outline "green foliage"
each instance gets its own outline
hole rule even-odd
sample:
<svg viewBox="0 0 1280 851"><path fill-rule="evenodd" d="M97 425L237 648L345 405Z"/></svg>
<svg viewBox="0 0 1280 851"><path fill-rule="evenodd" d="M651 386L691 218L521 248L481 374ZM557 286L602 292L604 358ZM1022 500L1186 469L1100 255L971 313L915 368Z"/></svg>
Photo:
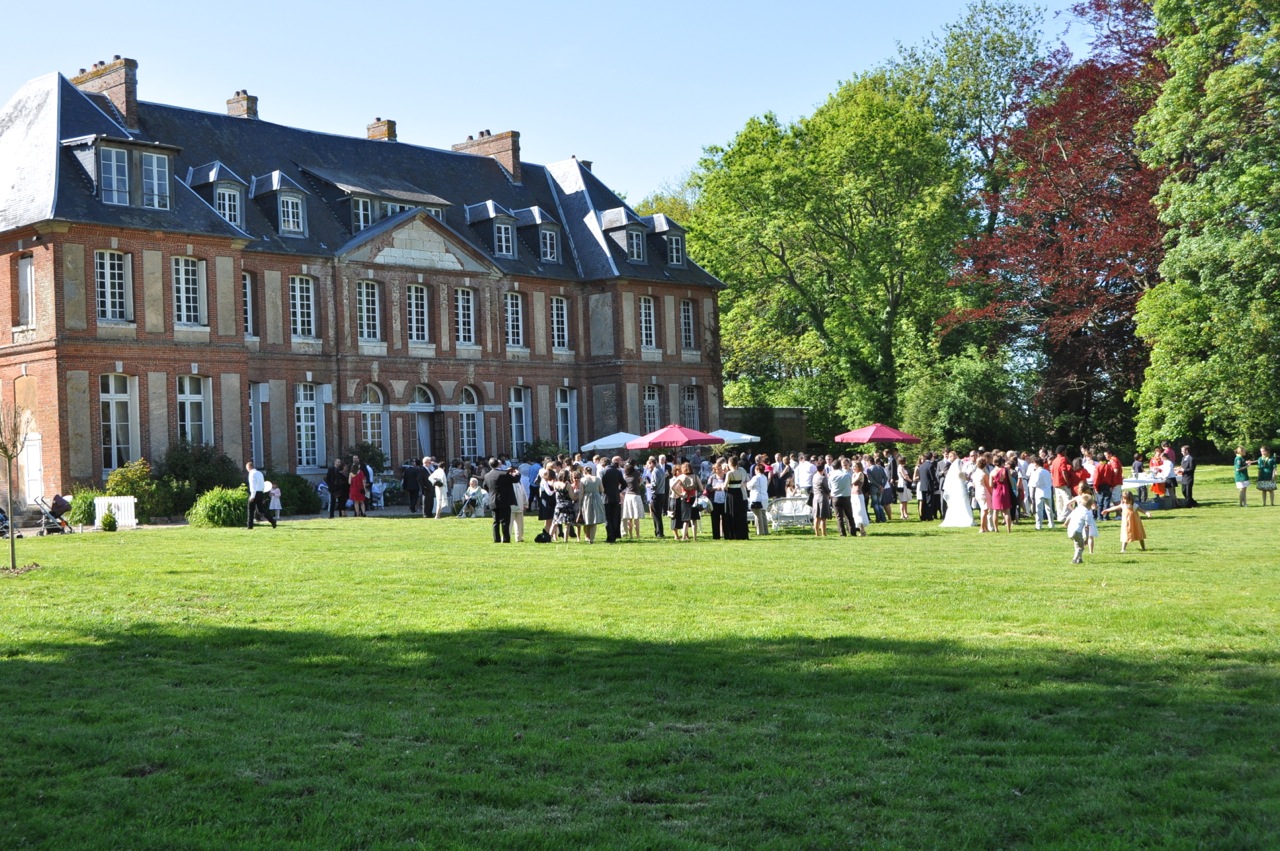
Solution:
<svg viewBox="0 0 1280 851"><path fill-rule="evenodd" d="M107 532L114 532L118 530L118 522L113 512L109 508L104 514L101 520L100 526L102 531Z"/></svg>
<svg viewBox="0 0 1280 851"><path fill-rule="evenodd" d="M940 362L923 361L914 365L903 396L901 423L903 430L921 437L925 445L937 448L956 446L961 439L989 447L1021 447L1029 431L1028 402L1007 358L991 356L971 346L958 355Z"/></svg>
<svg viewBox="0 0 1280 851"><path fill-rule="evenodd" d="M196 501L186 514L186 519L191 526L202 528L227 528L243 526L246 522L247 502L248 497L247 486L241 485L235 488L216 486L200 494Z"/></svg>
<svg viewBox="0 0 1280 851"><path fill-rule="evenodd" d="M362 462L372 467L375 475L385 470L388 462L387 455L383 450L368 442L362 441L343 450L341 457L348 462L353 455L359 456Z"/></svg>
<svg viewBox="0 0 1280 851"><path fill-rule="evenodd" d="M317 514L321 509L321 500L312 483L303 477L292 473L282 472L267 472L264 477L281 489L282 515Z"/></svg>
<svg viewBox="0 0 1280 851"><path fill-rule="evenodd" d="M144 458L140 458L122 465L111 472L106 482L106 493L110 496L132 496L136 499L135 516L139 523L149 523L153 517L168 516L171 500L168 491L162 483L153 478L150 463Z"/></svg>
<svg viewBox="0 0 1280 851"><path fill-rule="evenodd" d="M660 186L657 191L647 196L635 206L636 213L641 216L648 216L658 213L663 214L682 225L686 225L692 218L698 199L698 190L693 174L689 172L677 181L669 181Z"/></svg>
<svg viewBox="0 0 1280 851"><path fill-rule="evenodd" d="M171 496L170 514L183 514L193 505L198 495L214 487L235 488L243 477L239 464L224 453L210 445L196 444L183 440L169 448L154 472L155 476Z"/></svg>
<svg viewBox="0 0 1280 851"><path fill-rule="evenodd" d="M108 495L102 490L77 484L73 486L72 493L71 507L65 516L66 521L74 526L93 527L96 521L95 498Z"/></svg>
<svg viewBox="0 0 1280 851"><path fill-rule="evenodd" d="M537 460L540 463L544 457L555 457L560 454L570 451L569 448L560 446L557 442L544 438L531 443L525 453L528 458Z"/></svg>

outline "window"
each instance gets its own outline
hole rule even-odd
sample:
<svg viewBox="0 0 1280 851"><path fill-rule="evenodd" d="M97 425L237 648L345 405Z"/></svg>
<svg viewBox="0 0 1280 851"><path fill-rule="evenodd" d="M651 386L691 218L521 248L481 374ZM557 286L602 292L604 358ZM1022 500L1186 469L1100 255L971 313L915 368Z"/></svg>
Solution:
<svg viewBox="0 0 1280 851"><path fill-rule="evenodd" d="M144 207L167 210L170 206L169 177L169 159L167 155L150 153L142 153L142 164L143 186L142 202Z"/></svg>
<svg viewBox="0 0 1280 851"><path fill-rule="evenodd" d="M357 282L357 327L359 339L363 341L376 341L381 339L380 322L380 309L379 288L377 282L364 280Z"/></svg>
<svg viewBox="0 0 1280 851"><path fill-rule="evenodd" d="M100 151L102 164L101 185L102 198L105 203L117 205L129 205L128 170L128 153L122 149L104 148Z"/></svg>
<svg viewBox="0 0 1280 851"><path fill-rule="evenodd" d="M18 309L17 326L35 326L34 302L35 298L34 264L32 256L19 257L17 267Z"/></svg>
<svg viewBox="0 0 1280 851"><path fill-rule="evenodd" d="M460 421L460 453L463 458L473 459L481 455L484 450L481 417L478 398L474 390L469 387L464 387L461 396L461 403L459 411Z"/></svg>
<svg viewBox="0 0 1280 851"><path fill-rule="evenodd" d="M628 259L637 262L641 262L645 260L644 247L645 238L643 231L633 230L627 231L627 243Z"/></svg>
<svg viewBox="0 0 1280 851"><path fill-rule="evenodd" d="M183 375L178 377L177 386L178 421L178 440L198 445L211 443L211 431L206 422L206 414L209 410L205 397L207 382L200 376Z"/></svg>
<svg viewBox="0 0 1280 851"><path fill-rule="evenodd" d="M656 338L655 311L654 299L649 296L641 296L639 300L640 318L640 344L643 349L656 349Z"/></svg>
<svg viewBox="0 0 1280 851"><path fill-rule="evenodd" d="M522 297L519 293L509 292L504 294L506 341L506 346L521 348L525 346L523 318L523 308Z"/></svg>
<svg viewBox="0 0 1280 851"><path fill-rule="evenodd" d="M681 404L681 417L682 425L695 430L700 429L700 407L697 387L687 386L682 389Z"/></svg>
<svg viewBox="0 0 1280 851"><path fill-rule="evenodd" d="M471 346L476 344L473 306L474 302L474 294L472 290L458 287L455 291L455 340L457 344Z"/></svg>
<svg viewBox="0 0 1280 851"><path fill-rule="evenodd" d="M280 195L279 207L280 233L301 234L305 233L302 200L298 195Z"/></svg>
<svg viewBox="0 0 1280 851"><path fill-rule="evenodd" d="M511 454L513 459L519 459L524 456L530 442L529 425L530 421L529 410L530 389L521 387L511 387L509 398L509 409L511 429Z"/></svg>
<svg viewBox="0 0 1280 851"><path fill-rule="evenodd" d="M185 325L206 325L204 306L203 291L204 270L203 262L190 257L173 257L172 262L173 290L174 294L174 323Z"/></svg>
<svg viewBox="0 0 1280 851"><path fill-rule="evenodd" d="M309 278L302 276L290 276L290 306L291 334L295 337L315 337L313 281Z"/></svg>
<svg viewBox="0 0 1280 851"><path fill-rule="evenodd" d="M371 200L364 198L352 198L353 232L358 232L372 225L373 221L373 206Z"/></svg>
<svg viewBox="0 0 1280 851"><path fill-rule="evenodd" d="M694 309L693 300L682 300L680 316L681 338L682 349L691 350L696 348Z"/></svg>
<svg viewBox="0 0 1280 851"><path fill-rule="evenodd" d="M298 384L295 406L295 429L297 466L302 467L314 467L319 465L318 442L318 425L316 387L312 384Z"/></svg>
<svg viewBox="0 0 1280 851"><path fill-rule="evenodd" d="M429 303L427 287L420 285L410 285L407 290L407 313L409 342L424 343L429 342L428 307Z"/></svg>
<svg viewBox="0 0 1280 851"><path fill-rule="evenodd" d="M100 377L100 393L102 440L102 465L104 472L116 469L132 460L133 413L134 409L133 382L129 376L118 374L105 374Z"/></svg>
<svg viewBox="0 0 1280 851"><path fill-rule="evenodd" d="M373 385L366 385L360 409L361 433L362 440L380 449L385 449L383 396L379 388Z"/></svg>
<svg viewBox="0 0 1280 851"><path fill-rule="evenodd" d="M255 318L253 276L247 272L242 272L242 305L245 333L247 337L256 337L258 333Z"/></svg>
<svg viewBox="0 0 1280 851"><path fill-rule="evenodd" d="M499 256L510 257L514 257L513 227L509 224L501 223L495 223L494 228L495 254Z"/></svg>
<svg viewBox="0 0 1280 851"><path fill-rule="evenodd" d="M401 203L387 202L382 202L382 217L387 218L401 213L407 210L414 209L413 205Z"/></svg>
<svg viewBox="0 0 1280 851"><path fill-rule="evenodd" d="M433 440L435 432L433 419L436 415L435 398L429 388L419 385L414 388L413 401L408 405L415 431L418 458L434 454Z"/></svg>
<svg viewBox="0 0 1280 851"><path fill-rule="evenodd" d="M425 211L430 215L438 220L443 221L444 217L444 212L442 208L438 207L426 207Z"/></svg>
<svg viewBox="0 0 1280 851"><path fill-rule="evenodd" d="M557 387L556 406L557 440L560 446L570 451L574 451L577 447L577 430L576 389Z"/></svg>
<svg viewBox="0 0 1280 851"><path fill-rule="evenodd" d="M565 350L569 348L569 342L568 303L566 298L553 296L550 300L552 349Z"/></svg>
<svg viewBox="0 0 1280 851"><path fill-rule="evenodd" d="M661 427L660 418L660 388L655 385L648 385L644 389L642 409L644 432L649 433L657 430Z"/></svg>
<svg viewBox="0 0 1280 851"><path fill-rule="evenodd" d="M219 215L228 222L236 226L242 226L241 213L241 190L234 186L219 186L216 191L216 208Z"/></svg>
<svg viewBox="0 0 1280 851"><path fill-rule="evenodd" d="M683 236L672 234L667 237L667 261L669 265L676 266L684 266L685 260Z"/></svg>
<svg viewBox="0 0 1280 851"><path fill-rule="evenodd" d="M540 231L540 252L541 260L547 262L559 262L558 235L555 230L545 228Z"/></svg>
<svg viewBox="0 0 1280 851"><path fill-rule="evenodd" d="M132 321L132 302L128 259L126 255L115 251L95 251L95 286L97 301L97 315L99 320L120 321Z"/></svg>

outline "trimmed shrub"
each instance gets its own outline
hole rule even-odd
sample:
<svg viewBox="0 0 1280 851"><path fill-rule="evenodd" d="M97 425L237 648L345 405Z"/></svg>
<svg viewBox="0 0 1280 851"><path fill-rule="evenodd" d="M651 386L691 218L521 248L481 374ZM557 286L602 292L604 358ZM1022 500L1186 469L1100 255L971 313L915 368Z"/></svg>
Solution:
<svg viewBox="0 0 1280 851"><path fill-rule="evenodd" d="M362 441L344 450L341 455L344 462L348 462L353 455L358 455L362 462L372 467L375 475L382 472L386 467L388 459L384 451L370 443Z"/></svg>
<svg viewBox="0 0 1280 851"><path fill-rule="evenodd" d="M132 496L136 499L135 516L140 523L150 523L154 516L168 516L170 502L168 490L152 477L150 465L146 459L141 458L125 464L111 472L106 484L106 493L110 496Z"/></svg>
<svg viewBox="0 0 1280 851"><path fill-rule="evenodd" d="M312 483L301 476L291 473L275 472L267 471L264 477L281 489L281 497L282 515L315 514L321 511L321 500Z"/></svg>
<svg viewBox="0 0 1280 851"><path fill-rule="evenodd" d="M118 530L118 523L115 516L109 508L104 514L101 521L101 529L105 532L114 532Z"/></svg>
<svg viewBox="0 0 1280 851"><path fill-rule="evenodd" d="M65 516L66 521L74 526L84 526L91 527L95 525L96 517L94 500L98 497L107 496L105 492L99 489L77 485L72 490L71 508Z"/></svg>
<svg viewBox="0 0 1280 851"><path fill-rule="evenodd" d="M194 444L184 440L170 447L156 468L155 475L169 493L171 501L169 509L172 514L183 514L193 506L198 496L214 487L235 488L243 481L243 474L236 462L224 453L209 445Z"/></svg>
<svg viewBox="0 0 1280 851"><path fill-rule="evenodd" d="M248 493L245 484L235 488L215 487L201 494L186 515L188 523L193 527L214 528L244 526L246 517Z"/></svg>

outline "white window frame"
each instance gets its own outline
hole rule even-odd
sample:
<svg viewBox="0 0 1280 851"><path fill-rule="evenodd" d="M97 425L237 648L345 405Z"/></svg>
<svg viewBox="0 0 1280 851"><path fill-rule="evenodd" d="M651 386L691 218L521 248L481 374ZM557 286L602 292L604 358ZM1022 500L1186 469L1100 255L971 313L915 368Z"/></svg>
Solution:
<svg viewBox="0 0 1280 851"><path fill-rule="evenodd" d="M211 445L213 441L211 416L212 408L210 397L211 380L205 377L196 375L178 375L177 380L177 408L178 438L194 445Z"/></svg>
<svg viewBox="0 0 1280 851"><path fill-rule="evenodd" d="M382 202L381 207L382 218L389 218L411 209L415 208L415 205L405 203L393 202Z"/></svg>
<svg viewBox="0 0 1280 851"><path fill-rule="evenodd" d="M129 206L129 152L121 148L102 147L100 151L100 189L103 202L108 204L124 206Z"/></svg>
<svg viewBox="0 0 1280 851"><path fill-rule="evenodd" d="M104 477L110 472L138 457L138 419L137 386L135 377L117 373L100 374L99 391L100 428L101 433L99 446L102 452L101 458Z"/></svg>
<svg viewBox="0 0 1280 851"><path fill-rule="evenodd" d="M16 327L32 327L36 324L35 309L35 269L33 256L23 256L18 258L17 267L18 311Z"/></svg>
<svg viewBox="0 0 1280 851"><path fill-rule="evenodd" d="M553 228L542 228L539 233L540 257L543 262L559 263L559 233Z"/></svg>
<svg viewBox="0 0 1280 851"><path fill-rule="evenodd" d="M551 341L553 350L560 351L569 351L569 319L568 298L561 296L552 296L550 300L551 328Z"/></svg>
<svg viewBox="0 0 1280 851"><path fill-rule="evenodd" d="M315 384L301 383L296 386L294 413L295 435L295 455L298 468L311 467L318 467L320 463L319 430L319 400Z"/></svg>
<svg viewBox="0 0 1280 851"><path fill-rule="evenodd" d="M645 236L644 232L637 229L629 229L627 232L627 251L628 259L633 262L644 262L645 258Z"/></svg>
<svg viewBox="0 0 1280 851"><path fill-rule="evenodd" d="M207 326L207 316L205 292L206 288L206 268L205 261L195 258L183 256L174 256L171 261L174 305L174 323L180 326Z"/></svg>
<svg viewBox="0 0 1280 851"><path fill-rule="evenodd" d="M280 231L281 235L305 235L306 230L305 207L302 197L295 193L280 193L278 203Z"/></svg>
<svg viewBox="0 0 1280 851"><path fill-rule="evenodd" d="M656 316L655 299L651 296L639 296L639 305L640 345L642 349L657 349Z"/></svg>
<svg viewBox="0 0 1280 851"><path fill-rule="evenodd" d="M444 211L442 207L429 206L424 208L427 214L443 222L444 218Z"/></svg>
<svg viewBox="0 0 1280 851"><path fill-rule="evenodd" d="M95 296L97 308L97 317L100 322L133 322L133 313L131 255L109 250L97 250L95 254Z"/></svg>
<svg viewBox="0 0 1280 851"><path fill-rule="evenodd" d="M141 156L142 168L142 204L144 208L168 210L170 206L169 158L166 154L143 152Z"/></svg>
<svg viewBox="0 0 1280 851"><path fill-rule="evenodd" d="M388 446L387 437L388 416L384 393L375 385L369 383L364 389L359 408L360 418L360 438L385 452Z"/></svg>
<svg viewBox="0 0 1280 851"><path fill-rule="evenodd" d="M681 389L681 424L688 428L696 430L700 429L701 403L697 387L689 385Z"/></svg>
<svg viewBox="0 0 1280 851"><path fill-rule="evenodd" d="M485 453L484 441L483 418L478 394L470 387L463 387L461 394L461 402L459 406L459 439L460 457L469 462Z"/></svg>
<svg viewBox="0 0 1280 851"><path fill-rule="evenodd" d="M511 458L520 459L524 456L531 442L530 426L532 421L530 406L531 393L530 388L519 386L510 387L508 404L511 435Z"/></svg>
<svg viewBox="0 0 1280 851"><path fill-rule="evenodd" d="M514 227L511 223L495 222L494 227L494 254L501 257L515 257Z"/></svg>
<svg viewBox="0 0 1280 851"><path fill-rule="evenodd" d="M374 219L374 210L372 200L367 198L353 197L351 201L353 234L373 225Z"/></svg>
<svg viewBox="0 0 1280 851"><path fill-rule="evenodd" d="M380 316L381 312L380 301L380 288L377 282L370 280L358 280L357 285L357 328L359 340L363 342L376 342L382 339Z"/></svg>
<svg viewBox="0 0 1280 851"><path fill-rule="evenodd" d="M315 281L308 276L294 275L290 277L289 291L290 299L290 328L292 337L311 339L315 339Z"/></svg>
<svg viewBox="0 0 1280 851"><path fill-rule="evenodd" d="M475 313L475 292L468 288L460 287L455 289L454 309L455 315L455 343L460 346L477 346L476 338Z"/></svg>
<svg viewBox="0 0 1280 851"><path fill-rule="evenodd" d="M668 265L683 267L685 264L684 237L677 234L672 234L667 237L667 250L668 255L667 259Z"/></svg>
<svg viewBox="0 0 1280 851"><path fill-rule="evenodd" d="M409 342L425 344L430 342L429 318L430 314L430 296L427 286L419 284L414 284L408 286L406 295L407 329Z"/></svg>
<svg viewBox="0 0 1280 851"><path fill-rule="evenodd" d="M560 446L571 452L576 451L578 445L577 436L577 392L575 388L559 387L556 391L556 415L557 441Z"/></svg>
<svg viewBox="0 0 1280 851"><path fill-rule="evenodd" d="M216 187L215 194L215 204L218 214L227 222L238 227L242 226L243 193L240 187L230 184L221 184Z"/></svg>
<svg viewBox="0 0 1280 851"><path fill-rule="evenodd" d="M683 350L696 350L696 327L694 303L689 299L685 299L680 302L681 344Z"/></svg>
<svg viewBox="0 0 1280 851"><path fill-rule="evenodd" d="M506 344L508 348L525 348L523 297L519 292L506 292L504 296L504 319Z"/></svg>
<svg viewBox="0 0 1280 851"><path fill-rule="evenodd" d="M646 385L643 392L642 407L643 429L646 434L658 430L661 426L661 388L656 385Z"/></svg>
<svg viewBox="0 0 1280 851"><path fill-rule="evenodd" d="M254 281L252 273L246 271L241 273L242 295L242 311L244 323L245 338L257 338L256 318L254 306L255 292Z"/></svg>

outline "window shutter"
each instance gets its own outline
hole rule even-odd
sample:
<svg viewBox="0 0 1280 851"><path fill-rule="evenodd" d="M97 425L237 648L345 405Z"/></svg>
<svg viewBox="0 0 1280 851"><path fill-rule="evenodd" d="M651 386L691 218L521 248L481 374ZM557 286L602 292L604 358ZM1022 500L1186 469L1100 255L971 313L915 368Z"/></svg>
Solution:
<svg viewBox="0 0 1280 851"><path fill-rule="evenodd" d="M123 254L124 280L124 317L126 321L134 321L133 276L133 254Z"/></svg>
<svg viewBox="0 0 1280 851"><path fill-rule="evenodd" d="M207 297L207 260L202 259L197 261L197 268L198 296L197 294L199 322L200 326L208 326Z"/></svg>

